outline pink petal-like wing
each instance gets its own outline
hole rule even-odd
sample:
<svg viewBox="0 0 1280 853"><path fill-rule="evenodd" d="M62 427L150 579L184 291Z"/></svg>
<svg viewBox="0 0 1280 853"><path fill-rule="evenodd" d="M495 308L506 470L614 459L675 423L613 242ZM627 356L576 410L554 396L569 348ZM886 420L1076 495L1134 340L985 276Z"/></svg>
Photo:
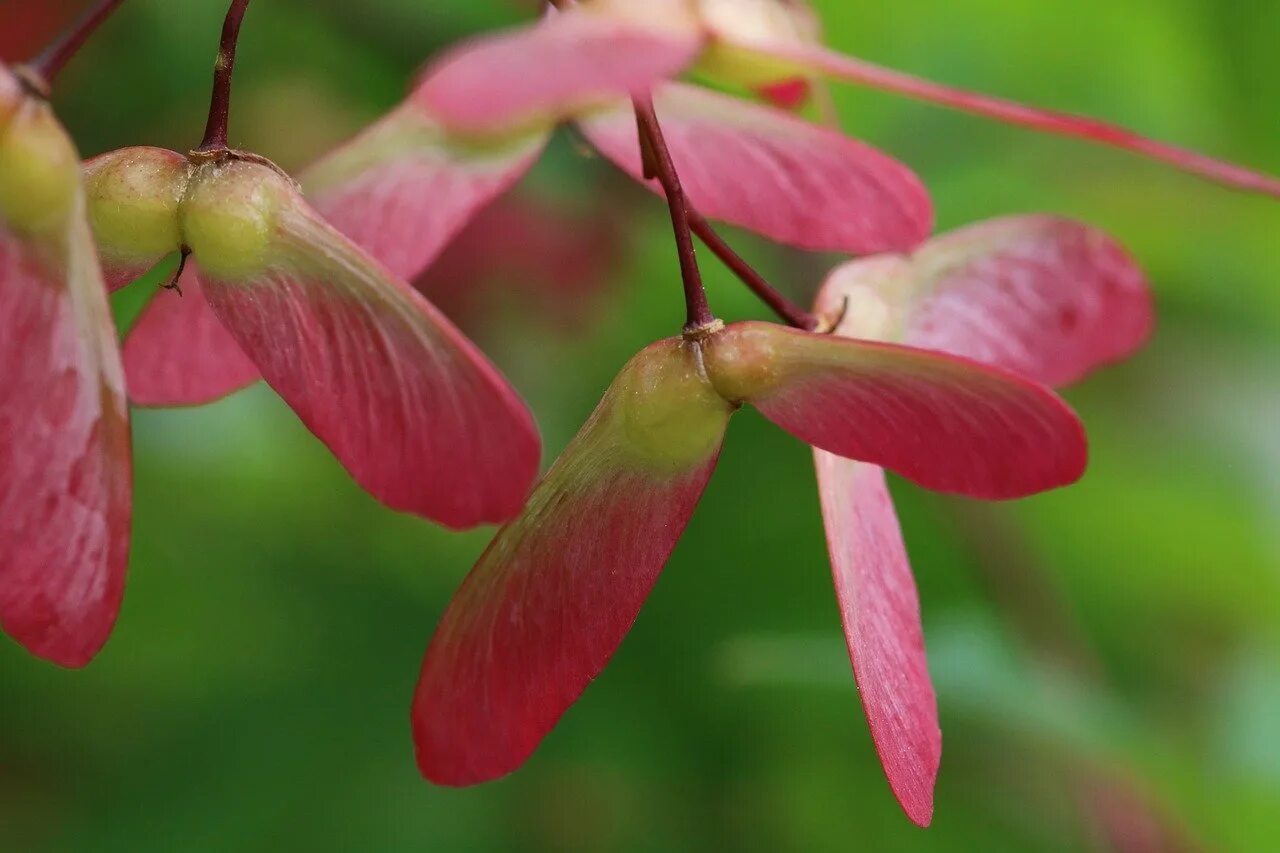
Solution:
<svg viewBox="0 0 1280 853"><path fill-rule="evenodd" d="M940 759L941 742L936 697L928 674L917 593L898 523L881 468L815 449L815 463L833 576L847 643L865 714L891 790L911 820L925 827L932 819L933 791ZM909 307L908 298L915 284L910 261L898 255L865 259L855 275L834 273L819 295L818 308L825 317L841 319L832 334L873 339L896 336Z"/></svg>
<svg viewBox="0 0 1280 853"><path fill-rule="evenodd" d="M1143 274L1117 244L1095 229L1053 216L1025 216L989 221L935 238L910 257L878 257L851 262L833 272L819 296L816 309L828 317L844 316L834 333L901 340L1006 368L1049 385L1077 380L1096 367L1131 353L1146 339L1151 323L1151 298ZM889 783L910 818L924 826L930 819L939 752L936 699L926 672L916 593L900 534L880 469L815 450L818 480L834 574L850 651L865 709Z"/></svg>
<svg viewBox="0 0 1280 853"><path fill-rule="evenodd" d="M815 462L835 586L850 656L873 739L892 790L908 816L919 825L928 826L933 814L933 791L942 751L936 698L928 673L918 598L895 510L881 468L815 450Z"/></svg>
<svg viewBox="0 0 1280 853"><path fill-rule="evenodd" d="M1148 339L1153 323L1152 296L1144 274L1124 249L1102 232L1076 222L1052 216L1024 216L991 221L956 231L931 241L913 261L922 276L932 284L929 294L921 293L907 325L904 341L914 346L945 351L1009 369L1043 383L1056 386L1076 381L1097 367L1130 356Z"/></svg>
<svg viewBox="0 0 1280 853"><path fill-rule="evenodd" d="M1143 272L1117 243L1098 230L1070 220L1045 214L996 219L954 231L930 241L909 259L874 258L851 262L833 272L818 299L818 311L833 316L844 311L854 323L872 313L886 314L889 321L879 334L862 334L942 351L1011 370L1047 385L1062 385L1078 380L1097 367L1131 355L1148 339L1153 320L1152 297ZM844 334L860 334L846 326Z"/></svg>
<svg viewBox="0 0 1280 853"><path fill-rule="evenodd" d="M101 262L104 285L108 292L112 293L125 287L143 276L163 260L163 257L158 257L153 262L133 264L123 264L108 258L103 258Z"/></svg>
<svg viewBox="0 0 1280 853"><path fill-rule="evenodd" d="M1220 183L1240 189L1280 197L1280 179L1228 162L1209 157L1193 151L1147 138L1127 129L1085 117L1031 107L1012 101L954 88L880 66L818 46L778 42L759 42L740 45L775 58L795 62L798 69L825 73L836 78L1044 132L1083 139L1130 151Z"/></svg>
<svg viewBox="0 0 1280 853"><path fill-rule="evenodd" d="M579 7L546 16L542 23L474 40L450 52L433 66L414 96L451 131L484 134L551 124L609 100L649 90L656 82L679 73L701 50L703 34L695 19L679 0L654 1L648 9L624 9L628 4L600 4L602 8Z"/></svg>
<svg viewBox="0 0 1280 853"><path fill-rule="evenodd" d="M203 295L196 263L191 260L178 281L181 292L161 289L152 299L126 336L123 348L123 359L130 401L137 405L159 407L200 405L218 400L261 379L258 370L210 308Z"/></svg>
<svg viewBox="0 0 1280 853"><path fill-rule="evenodd" d="M300 179L311 203L333 225L399 277L411 280L423 272L449 241L466 225L479 209L506 190L529 169L542 150L551 132L546 128L487 142L451 139L432 116L419 95L415 95L365 131L304 171Z"/></svg>
<svg viewBox="0 0 1280 853"><path fill-rule="evenodd" d="M805 121L780 110L687 85L667 84L654 91L654 104L683 187L692 205L705 216L748 228L774 240L805 249L863 254L912 249L929 235L934 220L927 191L910 169L879 151L835 131ZM660 193L657 183L644 180L634 117L629 105L620 105L581 120L579 124L593 145L631 175Z"/></svg>
<svg viewBox="0 0 1280 853"><path fill-rule="evenodd" d="M528 409L485 356L419 293L391 275L321 219L273 169L255 163L232 162L205 178L212 186L194 190L187 219L199 221L204 207L256 191L273 197L273 214L260 259L262 268L248 274L219 274L225 258L204 258L200 235L187 228L207 301L263 376L367 491L394 508L414 512L456 528L506 520L518 513L539 466L539 439Z"/></svg>
<svg viewBox="0 0 1280 853"><path fill-rule="evenodd" d="M426 777L441 784L462 785L493 779L517 768L605 665L629 630L690 517L715 464L731 408L702 378L688 344L668 339L645 350L624 369L582 430L534 491L523 514L500 531L451 602L426 653L412 714L420 768Z"/></svg>
<svg viewBox="0 0 1280 853"><path fill-rule="evenodd" d="M23 234L0 217L0 438L0 625L31 652L64 666L83 666L101 649L112 628L122 600L131 526L131 461L128 417L115 332L81 196L78 189L67 221L49 233ZM53 123L46 104L26 101L0 135L24 133L35 122ZM62 139L72 177L79 161L68 140Z"/></svg>
<svg viewBox="0 0 1280 853"><path fill-rule="evenodd" d="M889 344L808 333L764 323L750 322L733 325L707 341L706 366L718 390L728 399L749 402L771 420L808 443L841 456L884 466L930 489L992 499L1020 497L1075 482L1083 473L1088 456L1083 427L1065 403L1047 388L1011 373L948 355Z"/></svg>

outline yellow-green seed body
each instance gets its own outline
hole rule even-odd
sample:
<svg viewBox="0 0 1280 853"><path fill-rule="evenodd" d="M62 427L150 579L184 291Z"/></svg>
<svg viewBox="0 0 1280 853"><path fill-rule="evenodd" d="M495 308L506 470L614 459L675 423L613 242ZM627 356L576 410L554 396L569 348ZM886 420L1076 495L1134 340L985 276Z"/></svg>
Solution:
<svg viewBox="0 0 1280 853"><path fill-rule="evenodd" d="M696 73L716 81L720 81L750 89L754 89L809 76L812 71L802 64L772 57L751 49L716 41L708 46L701 54L695 66Z"/></svg>
<svg viewBox="0 0 1280 853"><path fill-rule="evenodd" d="M686 469L703 463L718 448L728 419L735 408L716 393L701 368L697 345L671 338L653 345L634 358L617 378L610 391L614 403L608 411L627 436L626 446L634 461L651 467L661 473Z"/></svg>
<svg viewBox="0 0 1280 853"><path fill-rule="evenodd" d="M238 281L253 278L264 269L275 228L277 212L291 190L283 177L270 167L257 163L242 161L232 161L222 164L211 163L200 166L192 178L181 206L181 228L187 245L205 272L214 278L225 281Z"/></svg>
<svg viewBox="0 0 1280 853"><path fill-rule="evenodd" d="M132 148L114 152L91 161L86 168L86 190L90 220L104 260L126 264L146 264L177 250L183 245L179 210L192 168L186 159L175 152L152 148Z"/></svg>
<svg viewBox="0 0 1280 853"><path fill-rule="evenodd" d="M271 166L251 160L231 158L194 159L163 149L133 148L111 153L88 164L86 170L90 219L104 260L122 264L149 265L182 248L188 248L206 275L233 283L255 277L264 269L282 204L287 204L294 191L287 179Z"/></svg>
<svg viewBox="0 0 1280 853"><path fill-rule="evenodd" d="M812 71L801 63L778 58L750 48L752 44L799 47L820 42L818 21L801 7L794 7L771 0L694 0L703 26L714 35L697 61L696 70L710 78L748 88L757 88L811 75Z"/></svg>
<svg viewBox="0 0 1280 853"><path fill-rule="evenodd" d="M703 353L707 372L714 388L725 399L740 403L766 393L777 385L782 378L780 367L785 361L779 357L779 346L785 346L785 341L778 339L771 333L776 327L769 324L734 324L707 339L703 345Z"/></svg>
<svg viewBox="0 0 1280 853"><path fill-rule="evenodd" d="M45 236L61 231L75 202L80 176L78 155L68 136L46 103L30 97L22 97L8 112L7 119L0 128L0 218L13 231L28 236Z"/></svg>

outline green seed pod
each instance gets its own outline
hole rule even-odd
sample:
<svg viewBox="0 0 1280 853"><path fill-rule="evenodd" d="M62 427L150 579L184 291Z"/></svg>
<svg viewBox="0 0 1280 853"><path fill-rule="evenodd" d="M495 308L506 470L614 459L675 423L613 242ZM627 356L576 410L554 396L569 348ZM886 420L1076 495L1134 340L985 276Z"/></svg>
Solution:
<svg viewBox="0 0 1280 853"><path fill-rule="evenodd" d="M817 19L810 10L798 3L785 0L696 0L699 15L706 29L714 35L698 62L696 70L714 79L748 88L757 88L807 76L811 72L804 65L765 55L748 47L753 43L766 44L802 45L816 43L821 35Z"/></svg>
<svg viewBox="0 0 1280 853"><path fill-rule="evenodd" d="M16 100L0 97L0 217L8 227L21 234L32 236L42 236L61 230L75 202L79 184L79 160L74 147L46 102L20 95Z"/></svg>
<svg viewBox="0 0 1280 853"><path fill-rule="evenodd" d="M197 167L182 205L181 224L186 243L204 271L213 277L225 281L236 281L254 278L265 268L277 222L277 214L294 192L287 178L271 166L253 161L234 160L224 163L211 162Z"/></svg>
<svg viewBox="0 0 1280 853"><path fill-rule="evenodd" d="M626 439L621 443L632 457L631 461L662 472L683 469L703 462L718 449L729 416L734 409L713 388L699 366L698 344L675 338L656 343L640 353L626 365L611 387L601 408Z"/></svg>
<svg viewBox="0 0 1280 853"><path fill-rule="evenodd" d="M192 169L186 158L176 152L150 147L134 147L108 153L89 161L84 166L89 216L104 264L109 268L121 268L142 272L182 246L180 206Z"/></svg>
<svg viewBox="0 0 1280 853"><path fill-rule="evenodd" d="M788 344L786 339L773 334L778 327L762 324L735 324L704 340L702 347L705 368L716 391L726 399L739 403L750 400L773 389L787 377L780 374L780 365L785 362L778 351Z"/></svg>

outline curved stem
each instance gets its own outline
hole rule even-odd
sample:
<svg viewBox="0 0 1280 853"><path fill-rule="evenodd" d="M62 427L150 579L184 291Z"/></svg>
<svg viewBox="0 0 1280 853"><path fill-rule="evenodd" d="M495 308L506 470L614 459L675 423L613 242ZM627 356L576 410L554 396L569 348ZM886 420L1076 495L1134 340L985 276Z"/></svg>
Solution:
<svg viewBox="0 0 1280 853"><path fill-rule="evenodd" d="M707 328L717 322L710 309L698 267L690 225L691 216L682 187L650 98L646 96L633 98L646 177L655 178L661 183L668 202L680 261L687 313L686 331L695 331Z"/></svg>
<svg viewBox="0 0 1280 853"><path fill-rule="evenodd" d="M218 54L214 69L214 82L207 124L203 140L196 150L200 152L221 151L228 149L228 127L232 79L241 24L250 0L233 0L224 21Z"/></svg>
<svg viewBox="0 0 1280 853"><path fill-rule="evenodd" d="M180 298L184 295L180 284L182 276L187 266L189 258L192 253L191 249L185 245L181 247L179 261L177 267L168 280L160 285L161 288L169 290L175 291Z"/></svg>
<svg viewBox="0 0 1280 853"><path fill-rule="evenodd" d="M59 73L103 22L122 4L124 0L102 0L88 10L26 66L30 74L35 76L38 82L46 91L41 94L47 95L47 90Z"/></svg>
<svg viewBox="0 0 1280 853"><path fill-rule="evenodd" d="M782 319L790 325L808 331L813 331L818 325L818 320L814 315L802 309L778 291L757 271L731 248L697 210L689 209L689 220L691 229L703 242L747 287Z"/></svg>

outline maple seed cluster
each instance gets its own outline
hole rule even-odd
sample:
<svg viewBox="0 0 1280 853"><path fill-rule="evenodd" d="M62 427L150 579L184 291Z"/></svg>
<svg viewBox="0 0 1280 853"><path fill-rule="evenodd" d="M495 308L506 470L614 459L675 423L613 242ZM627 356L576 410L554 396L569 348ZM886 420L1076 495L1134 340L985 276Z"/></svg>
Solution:
<svg viewBox="0 0 1280 853"><path fill-rule="evenodd" d="M884 476L886 468L927 489L999 501L1072 484L1087 465L1085 430L1052 389L1136 352L1151 330L1152 299L1143 273L1115 241L1090 226L1052 215L1005 217L933 237L933 209L925 186L905 164L803 113L821 107L829 80L865 85L1007 122L1133 151L1237 188L1280 197L1280 180L1107 125L950 88L844 56L824 46L818 19L798 0L556 0L536 23L472 40L434 60L399 107L296 176L227 143L235 52L249 0L233 0L223 27L205 138L190 154L138 146L83 162L46 101L58 71L122 0L103 0L27 67L0 70L0 626L34 654L70 668L87 664L109 638L124 592L131 522L131 444L127 406L205 404L264 379L368 492L388 506L455 528L503 524L445 612L426 653L411 716L423 776L450 786L486 781L517 769L603 667L626 635L700 500L733 413L746 404L812 448L834 579L855 679L889 786L912 821L929 824L942 743L912 574ZM515 390L474 344L410 284L469 222L530 168L558 126L570 123L601 155L668 202L687 318L681 334L651 344L624 367L576 438L539 480L540 443L534 419ZM739 257L709 222L727 222L791 247L861 256L832 271L810 309L793 303ZM783 321L725 323L713 313L701 284L695 236ZM181 262L120 345L106 299L176 253ZM743 97L678 80L692 71Z"/></svg>

